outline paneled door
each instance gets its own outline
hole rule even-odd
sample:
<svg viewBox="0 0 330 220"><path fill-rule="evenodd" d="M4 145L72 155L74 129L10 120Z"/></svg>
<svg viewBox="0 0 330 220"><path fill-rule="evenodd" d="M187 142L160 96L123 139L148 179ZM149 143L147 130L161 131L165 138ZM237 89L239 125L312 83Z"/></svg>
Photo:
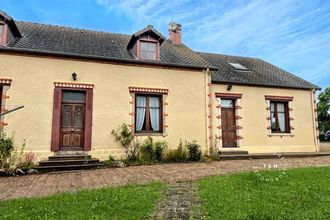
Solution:
<svg viewBox="0 0 330 220"><path fill-rule="evenodd" d="M60 150L82 150L84 145L84 133L85 115L86 97L85 92L81 91L77 91L71 90L65 91L65 89L62 93L61 114L60 137Z"/></svg>
<svg viewBox="0 0 330 220"><path fill-rule="evenodd" d="M222 139L223 147L237 147L236 140L236 131L235 127L236 127L235 106L235 100L223 99L221 99L221 121L222 135Z"/></svg>

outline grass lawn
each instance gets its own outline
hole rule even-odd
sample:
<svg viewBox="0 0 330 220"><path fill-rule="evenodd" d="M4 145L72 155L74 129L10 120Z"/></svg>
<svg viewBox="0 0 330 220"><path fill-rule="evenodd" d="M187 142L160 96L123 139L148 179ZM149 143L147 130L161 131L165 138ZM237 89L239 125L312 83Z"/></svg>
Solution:
<svg viewBox="0 0 330 220"><path fill-rule="evenodd" d="M203 208L208 219L304 219L330 219L330 167L320 167L318 168L304 168L287 170L285 174L278 171L261 171L257 173L244 173L207 178L198 181L199 195L202 201Z"/></svg>
<svg viewBox="0 0 330 220"><path fill-rule="evenodd" d="M130 186L80 191L76 193L64 193L42 198L22 199L0 202L0 219L147 219L154 210L157 201L161 195L162 184L158 183L154 183L146 186Z"/></svg>

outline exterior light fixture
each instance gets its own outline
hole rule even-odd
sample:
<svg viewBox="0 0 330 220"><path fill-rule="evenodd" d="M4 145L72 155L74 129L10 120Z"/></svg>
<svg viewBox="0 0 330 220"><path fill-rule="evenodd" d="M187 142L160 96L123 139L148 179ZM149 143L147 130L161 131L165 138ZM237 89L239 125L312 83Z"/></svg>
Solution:
<svg viewBox="0 0 330 220"><path fill-rule="evenodd" d="M74 71L72 74L72 78L75 82L77 79L77 75Z"/></svg>
<svg viewBox="0 0 330 220"><path fill-rule="evenodd" d="M227 91L231 91L232 87L232 85L228 85L227 87Z"/></svg>

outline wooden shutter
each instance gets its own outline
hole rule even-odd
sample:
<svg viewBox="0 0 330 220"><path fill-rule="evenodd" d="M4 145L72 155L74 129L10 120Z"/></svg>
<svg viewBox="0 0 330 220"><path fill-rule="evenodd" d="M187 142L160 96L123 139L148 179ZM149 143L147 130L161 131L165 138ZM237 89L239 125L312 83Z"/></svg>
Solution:
<svg viewBox="0 0 330 220"><path fill-rule="evenodd" d="M54 91L53 111L52 126L51 148L51 151L59 151L60 143L60 122L61 104L61 88L55 88Z"/></svg>
<svg viewBox="0 0 330 220"><path fill-rule="evenodd" d="M92 117L93 99L93 90L91 89L87 89L86 92L86 103L85 128L85 132L84 149L85 151L89 151L91 150L92 132Z"/></svg>

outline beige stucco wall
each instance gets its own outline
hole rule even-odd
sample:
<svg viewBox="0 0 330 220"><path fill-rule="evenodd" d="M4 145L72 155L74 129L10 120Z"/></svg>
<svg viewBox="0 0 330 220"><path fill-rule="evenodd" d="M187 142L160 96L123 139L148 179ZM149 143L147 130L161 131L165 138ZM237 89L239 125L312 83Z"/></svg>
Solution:
<svg viewBox="0 0 330 220"><path fill-rule="evenodd" d="M233 85L231 91L227 92L227 85L213 84L212 87L212 113L213 135L221 136L221 130L217 128L220 124L220 120L215 117L219 115L219 109L215 107L218 105L214 92L242 93L242 98L238 100L238 104L242 108L235 111L243 118L237 121L242 128L243 129L238 130L239 135L244 138L238 141L239 149L247 150L250 153L269 153L292 152L313 152L317 151L317 139L315 139L315 122L313 110L313 102L311 94L313 92L309 90L285 89ZM265 110L268 106L264 96L266 95L283 96L293 96L293 101L288 104L293 110L289 113L293 120L289 123L295 130L291 130L291 135L272 135L267 128L270 126L269 121L265 118L269 117L269 110ZM218 140L218 147L221 148L221 140Z"/></svg>
<svg viewBox="0 0 330 220"><path fill-rule="evenodd" d="M128 90L128 86L159 88L169 89L169 93L165 100L168 104L165 111L169 115L164 119L167 126L165 137L161 136L154 137L155 140L166 140L171 148L175 148L181 139L191 141L196 139L205 151L206 147L206 137L205 102L206 92L205 73L201 71L195 71L129 66L71 60L10 55L1 54L0 59L0 78L13 78L12 84L7 93L11 97L6 102L7 107L22 105L26 106L22 109L5 116L4 121L8 123L4 130L10 134L14 134L17 146L26 138L26 151L32 151L37 153L41 160L53 154L50 150L54 81L72 82L71 75L75 71L78 75L77 82L94 83L93 115L92 156L105 159L110 155L119 156L123 151L121 146L115 142L110 132L124 122L131 124L131 117L128 113L132 112L131 97Z"/></svg>

